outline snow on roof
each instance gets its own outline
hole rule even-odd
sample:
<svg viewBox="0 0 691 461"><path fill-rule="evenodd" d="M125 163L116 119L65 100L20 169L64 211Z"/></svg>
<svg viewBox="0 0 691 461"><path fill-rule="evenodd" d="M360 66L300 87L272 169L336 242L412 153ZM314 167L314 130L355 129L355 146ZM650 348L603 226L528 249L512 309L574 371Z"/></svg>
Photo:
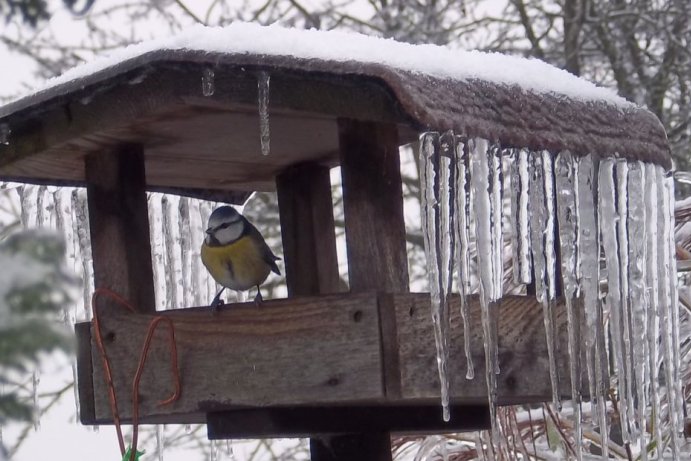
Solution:
<svg viewBox="0 0 691 461"><path fill-rule="evenodd" d="M492 53L453 50L447 47L432 45L414 45L350 32L292 29L275 26L264 26L248 23L236 22L226 27L220 28L197 25L173 37L147 41L116 50L108 56L100 57L71 69L59 76L49 80L35 91L40 91L81 78L131 59L156 50L189 50L206 52L236 54L251 54L275 56L293 56L297 58L342 62L353 61L385 65L401 70L430 75L434 77L461 80L478 79L500 84L516 85L537 93L554 93L583 101L604 101L620 107L633 107L633 105L606 88L599 87L542 61Z"/></svg>

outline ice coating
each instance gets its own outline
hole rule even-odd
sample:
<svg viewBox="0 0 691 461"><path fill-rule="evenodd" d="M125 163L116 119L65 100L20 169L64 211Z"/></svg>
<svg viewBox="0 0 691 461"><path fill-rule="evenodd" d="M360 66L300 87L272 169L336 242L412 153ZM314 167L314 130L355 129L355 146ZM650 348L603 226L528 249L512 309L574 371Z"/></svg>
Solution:
<svg viewBox="0 0 691 461"><path fill-rule="evenodd" d="M619 396L625 396L627 380L625 362L624 328L622 314L621 267L619 259L619 243L617 237L617 231L619 216L617 210L614 159L603 159L600 164L599 175L599 201L598 205L599 225L607 270L607 289L606 300L610 314L609 331L612 345L610 353L613 357L617 379ZM624 398L619 400L624 404L620 409L620 422L622 426L622 435L628 443L628 409Z"/></svg>
<svg viewBox="0 0 691 461"><path fill-rule="evenodd" d="M626 196L628 200L628 213L626 219L627 240L629 244L628 255L629 302L631 326L630 339L632 347L632 369L636 392L636 400L629 402L628 406L633 417L637 417L635 423L637 427L636 431L643 460L647 459L645 429L648 400L646 390L649 386L647 331L648 323L647 315L646 284L646 245L648 238L646 220L646 208L643 194L645 182L645 169L642 163L632 161L628 168ZM633 428L634 423L630 422Z"/></svg>
<svg viewBox="0 0 691 461"><path fill-rule="evenodd" d="M258 104L260 140L262 155L269 155L270 151L270 135L269 112L270 86L270 74L265 71L260 71L257 78L258 96Z"/></svg>
<svg viewBox="0 0 691 461"><path fill-rule="evenodd" d="M447 47L432 45L414 45L350 32L309 30L285 28L276 25L264 26L236 21L225 27L214 27L194 26L172 37L147 41L113 51L107 56L95 59L69 70L60 76L48 81L35 91L44 90L99 71L154 50L195 50L213 53L254 54L272 56L294 56L298 58L327 60L339 62L354 61L381 64L402 70L444 78L463 80L478 79L500 84L517 85L524 89L538 93L554 93L584 101L601 100L622 108L634 108L633 104L618 96L612 91L578 78L563 70L535 59L526 59L494 53L454 50Z"/></svg>
<svg viewBox="0 0 691 461"><path fill-rule="evenodd" d="M512 230L513 266L514 270L513 275L516 284L529 284L532 280L531 272L532 268L531 263L529 221L529 153L527 149L515 149L512 155L511 172L511 187L512 219L515 223Z"/></svg>
<svg viewBox="0 0 691 461"><path fill-rule="evenodd" d="M456 181L449 177L456 168L451 163L447 147L446 156L442 148L439 135L436 131L422 134L420 141L420 175L422 223L430 290L432 320L434 328L438 370L440 379L443 416L444 421L450 420L449 408L448 355L448 331L449 327L448 294L453 268L453 242L451 238L454 234L451 210L451 184Z"/></svg>
<svg viewBox="0 0 691 461"><path fill-rule="evenodd" d="M212 96L215 91L215 71L211 68L204 68L202 75L202 94L207 97Z"/></svg>
<svg viewBox="0 0 691 461"><path fill-rule="evenodd" d="M533 153L531 157L530 182L530 224L531 246L534 271L535 289L537 301L542 305L549 364L553 404L560 405L557 367L555 353L554 320L553 315L555 294L554 279L554 266L555 261L554 250L554 221L552 200L554 196L551 169L552 162L549 154ZM549 174L545 175L546 170Z"/></svg>
<svg viewBox="0 0 691 461"><path fill-rule="evenodd" d="M555 174L558 223L561 254L561 271L563 286L563 291L567 312L569 363L572 404L574 408L574 438L576 442L574 447L578 461L582 459L582 446L581 405L580 378L581 374L580 353L580 326L579 317L574 305L576 301L578 289L577 261L578 223L578 213L576 201L577 173L577 164L570 152L565 151L558 154L555 164Z"/></svg>
<svg viewBox="0 0 691 461"><path fill-rule="evenodd" d="M605 386L609 386L605 360L603 322L599 293L599 236L596 205L595 200L597 188L597 164L591 155L579 158L577 168L577 188L576 199L578 215L578 240L576 248L580 269L579 290L582 294L585 314L586 331L584 336L586 353L586 363L592 407L594 411L593 424L599 426L601 434L608 431L605 402ZM603 459L607 454L606 445L603 451Z"/></svg>
<svg viewBox="0 0 691 461"><path fill-rule="evenodd" d="M499 440L499 432L496 422L496 411L495 404L496 400L497 380L495 372L498 368L495 351L498 346L495 342L496 334L492 319L497 317L493 312L498 308L493 297L494 293L493 284L495 279L493 271L494 259L492 252L492 222L490 181L489 144L486 140L479 138L469 139L471 191L471 200L474 206L475 216L475 232L477 244L478 268L480 283L480 300L484 342L486 374L490 415L492 424L492 442L496 444Z"/></svg>
<svg viewBox="0 0 691 461"><path fill-rule="evenodd" d="M624 368L618 377L620 384L623 380L624 393L620 395L620 409L622 418L626 417L626 423L622 423L622 429L623 439L635 445L637 441L636 437L633 392L633 371L631 347L631 316L629 301L629 276L628 272L629 260L629 245L627 229L628 203L627 183L628 177L628 165L626 159L617 159L616 164L616 199L617 219L616 224L618 245L621 298L622 348Z"/></svg>
<svg viewBox="0 0 691 461"><path fill-rule="evenodd" d="M464 349L466 360L466 379L474 379L474 368L471 351L470 334L470 317L468 297L471 289L470 248L470 199L469 164L469 156L467 152L467 142L463 139L457 139L455 148L456 160L456 173L457 183L455 189L456 245L457 251L456 268L458 276L457 286L460 293L461 313L463 323Z"/></svg>
<svg viewBox="0 0 691 461"><path fill-rule="evenodd" d="M660 356L658 342L658 333L660 326L658 311L659 302L658 287L658 239L654 236L658 235L658 193L656 167L651 164L645 164L645 195L646 233L648 238L646 242L646 309L648 316L648 329L650 333L647 337L649 358L648 359L648 367L650 374L650 380L647 391L651 397L654 437L656 443L658 458L663 446L662 419L661 399L658 379Z"/></svg>

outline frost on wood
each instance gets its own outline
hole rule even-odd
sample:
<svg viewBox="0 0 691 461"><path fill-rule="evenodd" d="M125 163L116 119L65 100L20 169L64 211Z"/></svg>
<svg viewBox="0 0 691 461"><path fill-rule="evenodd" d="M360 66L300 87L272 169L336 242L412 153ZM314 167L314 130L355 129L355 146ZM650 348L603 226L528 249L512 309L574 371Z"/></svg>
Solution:
<svg viewBox="0 0 691 461"><path fill-rule="evenodd" d="M258 75L258 81L257 85L258 89L258 105L259 125L260 135L261 153L266 156L270 154L270 134L269 111L270 85L270 74L265 71L260 71Z"/></svg>
<svg viewBox="0 0 691 461"><path fill-rule="evenodd" d="M568 347L569 363L558 368L569 370L573 413L571 417L575 437L574 454L577 459L585 459L585 433L609 434L611 423L621 429L622 439L644 460L653 452L681 459L683 411L673 220L673 184L661 167L636 161L575 155L567 151L556 153L502 148L483 139L456 136L456 175L433 178L427 164L423 203L437 215L423 219L430 273L433 309L438 309L440 295L447 296L452 266L439 251L454 244L442 236L455 225L455 264L462 308L466 303L471 277L479 278L488 396L493 424L493 442L497 443L502 431L496 421L495 407L499 367L496 358L496 318L505 280L501 222L506 221L513 259L508 277L521 284L533 284L537 301L542 305L554 403L559 403L559 380L556 347ZM423 134L422 152L429 158L447 150L436 133ZM555 332L555 308L558 297L566 303L567 329L563 339ZM502 171L509 173L510 216L502 216ZM452 216L442 219L444 207L440 190L453 191ZM441 329L440 343L448 348L447 330ZM477 250L471 257L468 242L475 239ZM602 446L602 458L608 458L608 446ZM607 404L612 395L618 400Z"/></svg>

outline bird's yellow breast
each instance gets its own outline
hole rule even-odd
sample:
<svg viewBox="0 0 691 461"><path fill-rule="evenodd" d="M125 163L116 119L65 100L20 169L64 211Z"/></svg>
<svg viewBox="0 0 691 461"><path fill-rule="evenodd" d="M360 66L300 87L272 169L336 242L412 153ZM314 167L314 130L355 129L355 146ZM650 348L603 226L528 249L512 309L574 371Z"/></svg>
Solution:
<svg viewBox="0 0 691 461"><path fill-rule="evenodd" d="M264 282L270 271L270 267L263 258L259 247L249 236L245 236L230 244L222 246L209 246L204 243L201 249L201 258L208 271L218 283L231 289L241 291L247 290Z"/></svg>

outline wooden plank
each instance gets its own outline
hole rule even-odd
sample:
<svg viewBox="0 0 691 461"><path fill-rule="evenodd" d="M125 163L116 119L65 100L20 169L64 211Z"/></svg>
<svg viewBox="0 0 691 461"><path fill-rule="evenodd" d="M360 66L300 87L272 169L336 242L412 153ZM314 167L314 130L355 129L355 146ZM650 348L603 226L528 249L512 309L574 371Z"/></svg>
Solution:
<svg viewBox="0 0 691 461"><path fill-rule="evenodd" d="M91 323L84 323L75 324L75 330L77 345L77 380L79 404L79 413L81 424L88 424L95 420L94 394L93 378L94 379L92 360Z"/></svg>
<svg viewBox="0 0 691 461"><path fill-rule="evenodd" d="M341 169L343 181L343 194L350 287L352 291L375 290L385 292L408 292L408 271L406 247L397 127L392 124L369 122L347 119L339 119L339 141L341 156Z"/></svg>
<svg viewBox="0 0 691 461"><path fill-rule="evenodd" d="M503 405L549 401L551 392L545 335L541 307L533 297L503 297L499 310L499 324L498 328L500 372L498 379L498 404ZM430 315L428 294L408 295L394 295L397 322L398 346L401 374L401 387L402 399L438 399L439 390L433 330ZM450 355L449 366L450 391L452 400L457 403L481 403L486 400L485 367L479 300L476 295L470 298L471 322L471 344L475 375L475 380L466 380L466 361L463 349L463 327L460 315L460 297L454 296L451 301ZM556 322L559 339L556 355L560 374L560 392L563 398L570 398L570 389L566 327L566 314L564 304L560 302L556 307ZM588 395L586 376L581 375L582 393Z"/></svg>
<svg viewBox="0 0 691 461"><path fill-rule="evenodd" d="M182 309L160 313L173 319L176 329L180 369L183 377L181 400L169 407L160 407L155 403L173 390L166 330L156 331L141 385L141 414L144 422L183 423L203 421L207 412L246 409L275 409L280 413L283 407L385 406L410 407L425 405L438 408L439 388L428 294L347 294L265 301L259 309L251 303L229 305L216 312L208 308ZM498 378L498 400L501 404L551 401L541 306L531 297L508 297L502 302L499 327L501 373ZM115 385L124 418L131 414L131 384L147 329L153 316L148 314L125 314L118 311L102 317L106 349L113 365ZM476 369L476 379L465 380L465 361L458 298L452 300L450 371L452 405L487 405L481 325L477 299L472 298L472 352ZM399 363L400 396L384 390L384 382L389 378L382 358L384 350L379 312L387 302L395 317L397 335L392 340ZM92 344L95 420L87 423L109 422L110 412L99 354ZM559 303L556 316L560 337L557 359L561 367L562 396L569 396L569 379L563 306ZM587 385L582 375L582 391L587 396Z"/></svg>
<svg viewBox="0 0 691 461"><path fill-rule="evenodd" d="M182 385L182 396L175 404L162 407L156 403L173 391L167 331L163 324L155 334L140 387L142 422L188 423L191 416L202 421L206 412L253 406L341 403L384 399L376 296L370 294L341 295L266 301L258 308L252 303L228 305L217 310L206 308L182 309L158 313L174 321ZM120 410L125 420L131 415L132 382L145 336L153 315L122 313L118 310L101 317L102 331L108 356L111 362ZM95 420L105 423L111 419L103 373L98 352L94 349Z"/></svg>
<svg viewBox="0 0 691 461"><path fill-rule="evenodd" d="M277 177L277 187L287 286L289 296L300 296L343 292L339 276L329 167L312 164L307 164L290 168Z"/></svg>
<svg viewBox="0 0 691 461"><path fill-rule="evenodd" d="M87 194L95 287L109 289L126 299L140 312L155 312L155 304L147 202L145 186L144 155L141 145L122 145L114 151L88 155L85 161L85 174L87 181Z"/></svg>
<svg viewBox="0 0 691 461"><path fill-rule="evenodd" d="M263 409L245 409L228 412L209 413L207 421L209 439L240 438L288 437L320 436L356 432L393 432L405 434L424 434L445 433L485 429L490 428L489 411L485 405L452 406L454 417L451 422L444 422L440 415L440 405L420 405L418 406L359 406L337 407L298 407Z"/></svg>

